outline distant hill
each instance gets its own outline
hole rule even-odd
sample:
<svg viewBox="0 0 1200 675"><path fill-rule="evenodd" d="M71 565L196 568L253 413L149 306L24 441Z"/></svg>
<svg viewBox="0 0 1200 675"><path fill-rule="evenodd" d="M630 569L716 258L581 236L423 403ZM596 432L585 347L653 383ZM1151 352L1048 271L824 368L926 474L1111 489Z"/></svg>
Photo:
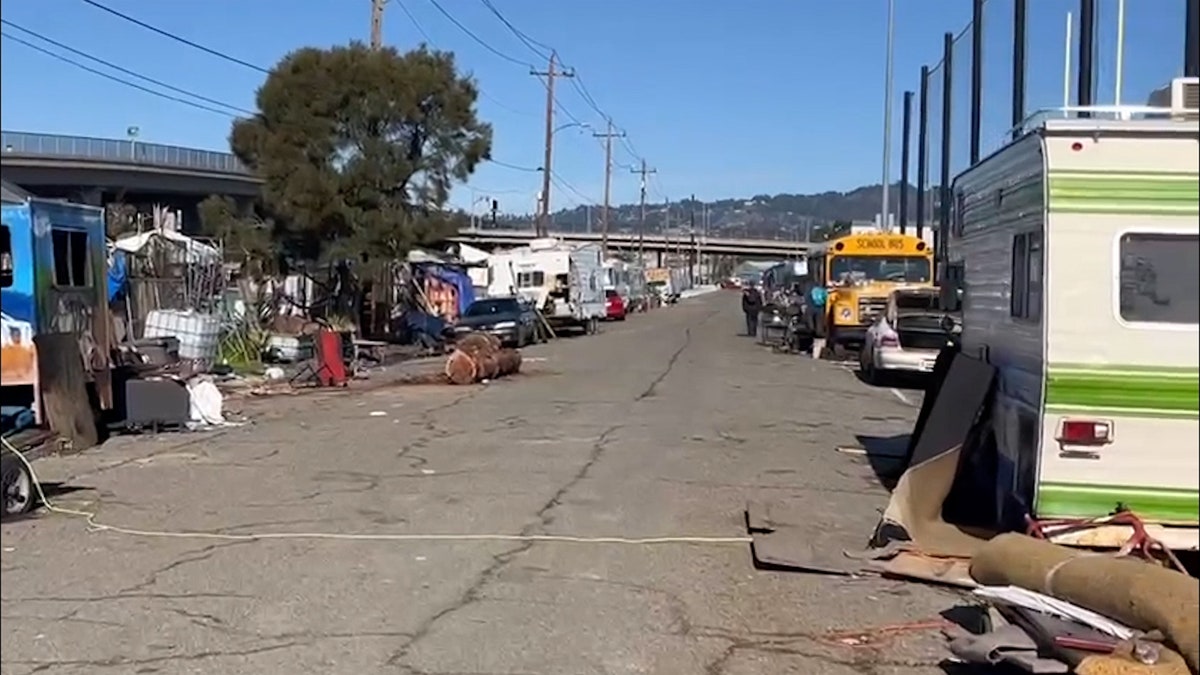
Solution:
<svg viewBox="0 0 1200 675"><path fill-rule="evenodd" d="M759 195L743 199L726 199L710 202L678 202L671 205L669 228L673 231L687 230L694 219L697 232L704 229L704 214L707 209L708 233L720 236L742 236L754 238L803 238L810 229L814 240L824 239L835 223L873 221L880 209L883 185L877 184L845 192L827 192L816 194L793 194ZM600 207L581 207L553 213L554 229L561 231L588 231L589 219L594 232L600 228ZM637 232L640 210L637 204L613 205L610 229L614 232ZM646 232L661 232L667 224L667 215L663 203L646 204ZM499 216L496 228L533 229L533 217L526 216ZM908 210L910 222L915 223L916 188L910 186ZM898 183L891 191L889 200L898 209L900 188ZM927 201L927 223L931 220L932 198Z"/></svg>

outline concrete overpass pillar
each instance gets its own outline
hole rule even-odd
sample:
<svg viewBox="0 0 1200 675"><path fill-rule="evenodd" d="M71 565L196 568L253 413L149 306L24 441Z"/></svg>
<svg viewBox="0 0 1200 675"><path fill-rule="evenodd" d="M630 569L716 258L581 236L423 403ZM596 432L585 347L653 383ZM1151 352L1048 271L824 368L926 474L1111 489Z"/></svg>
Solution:
<svg viewBox="0 0 1200 675"><path fill-rule="evenodd" d="M663 252L664 251L660 250L656 252L657 267L663 267L664 261Z"/></svg>

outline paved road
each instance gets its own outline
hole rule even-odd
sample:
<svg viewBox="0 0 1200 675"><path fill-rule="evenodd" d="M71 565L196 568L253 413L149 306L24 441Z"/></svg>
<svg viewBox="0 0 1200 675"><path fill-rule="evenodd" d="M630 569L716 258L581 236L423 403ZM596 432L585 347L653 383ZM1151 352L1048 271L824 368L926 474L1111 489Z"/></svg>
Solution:
<svg viewBox="0 0 1200 675"><path fill-rule="evenodd" d="M837 534L846 548L860 548L886 498L868 466L833 449L864 434L905 432L916 411L887 389L870 389L837 365L773 353L734 333L741 324L735 296L719 292L608 327L601 336L560 341L528 350L528 375L484 387L384 386L367 391L286 397L255 403L256 424L214 433L116 439L95 452L39 463L43 477L86 489L59 496L60 505L99 511L101 522L144 530L250 532L435 533L550 533L584 537L741 536L745 500L760 497L803 499L839 516ZM939 673L940 638L930 633L903 634L875 649L826 644L825 632L929 619L956 602L944 591L878 579L847 579L755 571L745 544L616 544L503 541L409 542L294 539L227 541L89 532L80 520L54 514L3 526L3 673L450 674L873 675Z"/></svg>

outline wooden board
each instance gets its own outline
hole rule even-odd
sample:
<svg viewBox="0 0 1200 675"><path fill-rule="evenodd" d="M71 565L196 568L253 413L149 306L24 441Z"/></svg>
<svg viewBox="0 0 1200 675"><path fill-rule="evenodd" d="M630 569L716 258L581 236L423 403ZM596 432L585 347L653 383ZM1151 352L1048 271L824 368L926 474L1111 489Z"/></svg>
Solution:
<svg viewBox="0 0 1200 675"><path fill-rule="evenodd" d="M69 333L47 333L34 336L37 355L43 408L47 425L70 444L71 451L80 451L98 444L98 430L87 390L86 372L80 351L78 337Z"/></svg>

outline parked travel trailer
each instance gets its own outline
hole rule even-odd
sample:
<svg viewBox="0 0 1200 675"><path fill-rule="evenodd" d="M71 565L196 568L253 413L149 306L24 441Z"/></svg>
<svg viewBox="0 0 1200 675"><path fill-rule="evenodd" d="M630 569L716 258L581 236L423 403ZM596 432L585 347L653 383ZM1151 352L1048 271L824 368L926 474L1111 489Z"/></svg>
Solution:
<svg viewBox="0 0 1200 675"><path fill-rule="evenodd" d="M539 239L531 242L529 246L495 253L489 257L490 278L488 296L518 295L535 304L549 323L556 328L577 328L594 333L606 313L604 286L605 277L600 246L589 244L574 246L565 244L554 239Z"/></svg>
<svg viewBox="0 0 1200 675"><path fill-rule="evenodd" d="M644 270L636 264L617 259L610 259L604 263L605 276L604 289L616 291L628 306L637 308L644 304L646 292L646 282Z"/></svg>
<svg viewBox="0 0 1200 675"><path fill-rule="evenodd" d="M1099 518L1126 509L1155 526L1155 536L1173 548L1196 550L1200 469L1198 287L1198 216L1197 123L1195 113L1095 110L1085 117L1068 113L1032 126L1018 139L958 177L952 187L953 215L943 287L948 304L961 297L963 354L984 359L998 368L998 384L991 419L999 457L993 496L1001 522L1017 523L1026 512L1037 518ZM1094 530L1062 541L1100 543ZM1113 527L1110 545L1119 545L1128 533Z"/></svg>

